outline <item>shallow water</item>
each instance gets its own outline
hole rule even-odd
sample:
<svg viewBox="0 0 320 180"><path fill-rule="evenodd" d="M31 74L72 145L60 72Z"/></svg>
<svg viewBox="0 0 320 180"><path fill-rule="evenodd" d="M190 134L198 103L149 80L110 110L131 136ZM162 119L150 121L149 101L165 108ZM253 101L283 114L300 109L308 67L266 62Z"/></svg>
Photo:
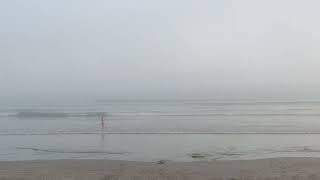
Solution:
<svg viewBox="0 0 320 180"><path fill-rule="evenodd" d="M164 159L182 161L199 160L191 157L194 153L206 156L200 160L223 159L250 159L291 156L303 156L320 157L320 144L317 140L320 136L320 102L239 102L192 101L155 101L133 102L118 101L116 102L102 102L56 105L4 105L0 106L0 160L17 160L83 158L96 159L104 158L111 159L150 161ZM106 112L105 129L101 128L100 116L101 112Z"/></svg>

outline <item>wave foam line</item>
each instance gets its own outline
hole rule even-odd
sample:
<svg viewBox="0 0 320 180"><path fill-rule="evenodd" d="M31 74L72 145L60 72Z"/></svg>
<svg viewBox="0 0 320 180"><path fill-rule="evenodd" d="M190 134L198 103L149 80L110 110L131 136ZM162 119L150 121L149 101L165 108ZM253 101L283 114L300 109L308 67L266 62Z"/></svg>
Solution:
<svg viewBox="0 0 320 180"><path fill-rule="evenodd" d="M103 151L96 150L90 151L71 151L65 150L49 149L32 148L26 147L18 147L15 149L24 150L29 150L41 152L45 152L60 153L74 153L81 154L79 153L88 154L121 154L119 155L123 154L127 154L127 152L119 152Z"/></svg>
<svg viewBox="0 0 320 180"><path fill-rule="evenodd" d="M17 135L15 136L26 135L104 135L154 135L320 135L320 132L107 132L103 133L95 132L82 133L72 132L62 132L57 133L0 133L0 136L11 136Z"/></svg>

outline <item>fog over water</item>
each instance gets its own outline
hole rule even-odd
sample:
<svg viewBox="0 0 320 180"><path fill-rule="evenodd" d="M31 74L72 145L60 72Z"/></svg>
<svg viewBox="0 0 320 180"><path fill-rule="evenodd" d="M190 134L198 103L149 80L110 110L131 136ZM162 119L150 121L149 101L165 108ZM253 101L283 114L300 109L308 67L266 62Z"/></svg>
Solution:
<svg viewBox="0 0 320 180"><path fill-rule="evenodd" d="M232 0L203 1L168 0L158 1L136 0L105 1L63 0L50 1L36 0L23 1L15 0L0 1L0 97L2 102L62 100L72 99L262 99L319 100L320 84L319 58L320 54L320 13L318 9L320 2L313 0L308 1L288 0L279 1L273 0L266 1L246 0L238 1Z"/></svg>
<svg viewBox="0 0 320 180"><path fill-rule="evenodd" d="M0 160L79 159L109 159L139 161L175 160L180 161L194 161L194 154L199 154L208 159L254 159L274 157L320 157L320 143L314 140L320 138L320 70L320 22L319 1L283 0L214 0L116 0L1 0L0 5Z"/></svg>

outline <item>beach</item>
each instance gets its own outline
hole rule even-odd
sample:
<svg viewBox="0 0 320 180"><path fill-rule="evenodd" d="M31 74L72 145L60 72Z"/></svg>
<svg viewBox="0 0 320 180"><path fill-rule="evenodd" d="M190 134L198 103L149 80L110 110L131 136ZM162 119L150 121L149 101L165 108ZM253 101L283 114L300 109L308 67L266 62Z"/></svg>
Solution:
<svg viewBox="0 0 320 180"><path fill-rule="evenodd" d="M90 180L177 180L292 180L302 180L306 179L314 180L320 178L320 159L316 158L274 158L272 159L250 160L218 161L177 162L166 161L156 162L113 161L115 160L53 160L31 161L4 161L0 162L0 179L3 180Z"/></svg>
<svg viewBox="0 0 320 180"><path fill-rule="evenodd" d="M320 179L320 142L315 140L320 139L320 121L319 123L320 102L217 102L205 101L141 102L113 102L103 103L97 102L79 105L73 104L9 106L3 105L0 115L0 180L145 180L227 180ZM100 116L100 112L107 112L103 123Z"/></svg>
<svg viewBox="0 0 320 180"><path fill-rule="evenodd" d="M320 80L320 59L320 1L275 1L236 0L174 1L122 0L118 1L98 0L94 1L34 0L0 0L0 180L320 180Z"/></svg>

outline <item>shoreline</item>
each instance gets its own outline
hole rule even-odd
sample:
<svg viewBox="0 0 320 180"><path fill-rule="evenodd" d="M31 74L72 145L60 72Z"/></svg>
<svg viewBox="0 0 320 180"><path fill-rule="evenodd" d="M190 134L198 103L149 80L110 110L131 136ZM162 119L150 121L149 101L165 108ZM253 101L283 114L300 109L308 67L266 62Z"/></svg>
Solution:
<svg viewBox="0 0 320 180"><path fill-rule="evenodd" d="M43 160L21 161L0 161L0 180L84 180L88 179L93 180L167 180L256 180L289 180L320 179L320 158L276 158L253 160L219 160L205 161L183 162L166 161L154 162L141 162L131 161L109 160Z"/></svg>

